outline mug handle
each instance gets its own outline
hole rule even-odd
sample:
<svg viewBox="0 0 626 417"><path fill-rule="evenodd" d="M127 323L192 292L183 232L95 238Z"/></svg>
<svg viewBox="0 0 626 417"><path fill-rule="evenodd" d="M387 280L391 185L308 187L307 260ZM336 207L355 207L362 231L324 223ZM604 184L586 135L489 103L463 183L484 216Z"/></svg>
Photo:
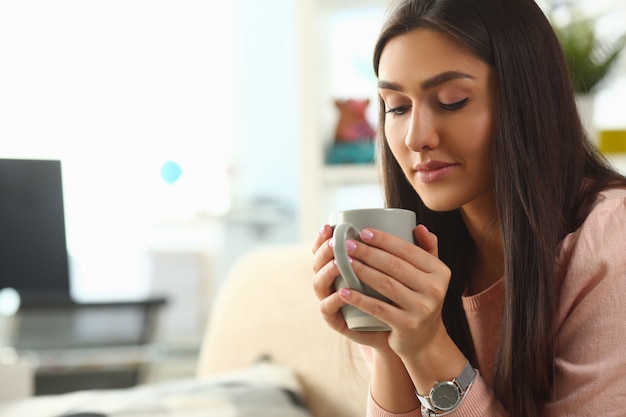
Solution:
<svg viewBox="0 0 626 417"><path fill-rule="evenodd" d="M350 223L341 223L335 227L333 235L333 251L336 262L341 275L350 288L362 292L364 291L361 281L357 277L352 268L350 261L349 262L346 246L346 240L350 239L359 240L360 230Z"/></svg>

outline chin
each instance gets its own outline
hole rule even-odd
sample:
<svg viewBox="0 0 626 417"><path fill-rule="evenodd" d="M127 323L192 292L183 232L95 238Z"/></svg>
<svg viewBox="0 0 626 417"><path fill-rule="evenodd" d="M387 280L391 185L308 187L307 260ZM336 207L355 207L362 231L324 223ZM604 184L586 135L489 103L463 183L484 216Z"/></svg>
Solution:
<svg viewBox="0 0 626 417"><path fill-rule="evenodd" d="M442 192L438 193L434 192L424 192L422 189L422 192L418 192L418 194L425 205L428 209L439 212L451 211L460 208L463 204L465 202L458 198L453 198L450 192Z"/></svg>
<svg viewBox="0 0 626 417"><path fill-rule="evenodd" d="M447 204L440 202L433 202L425 200L423 200L424 203L427 208L433 211L438 212L445 212L455 210L461 207L461 205L457 204Z"/></svg>

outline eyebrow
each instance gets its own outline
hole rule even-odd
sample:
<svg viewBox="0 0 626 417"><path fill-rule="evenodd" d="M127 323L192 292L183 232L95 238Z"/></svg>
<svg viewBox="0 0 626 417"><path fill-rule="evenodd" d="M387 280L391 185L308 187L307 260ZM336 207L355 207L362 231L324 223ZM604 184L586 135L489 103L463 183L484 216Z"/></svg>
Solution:
<svg viewBox="0 0 626 417"><path fill-rule="evenodd" d="M435 75L423 81L420 85L422 89L429 89L453 80L462 78L467 79L475 79L475 77L471 75L457 71L447 71L442 73ZM396 83L382 80L378 81L378 89L387 89L397 91L403 91L402 86Z"/></svg>

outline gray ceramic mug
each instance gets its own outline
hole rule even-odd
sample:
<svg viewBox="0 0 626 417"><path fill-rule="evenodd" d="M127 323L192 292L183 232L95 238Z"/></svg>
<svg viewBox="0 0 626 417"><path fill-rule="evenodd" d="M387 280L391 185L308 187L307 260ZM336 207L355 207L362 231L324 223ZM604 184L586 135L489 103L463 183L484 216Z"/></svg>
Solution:
<svg viewBox="0 0 626 417"><path fill-rule="evenodd" d="M360 241L359 235L361 230L365 228L377 229L394 235L410 242L414 242L413 231L416 226L416 214L412 211L403 209L381 208L367 208L350 210L333 213L330 217L330 224L335 226L333 236L333 249L335 260L341 275L335 279L335 286L336 290L347 287L384 301L388 301L384 296L365 285L358 279L351 266L346 247L346 240L355 240ZM349 328L354 330L371 331L390 330L389 326L379 320L351 305L346 305L341 309Z"/></svg>

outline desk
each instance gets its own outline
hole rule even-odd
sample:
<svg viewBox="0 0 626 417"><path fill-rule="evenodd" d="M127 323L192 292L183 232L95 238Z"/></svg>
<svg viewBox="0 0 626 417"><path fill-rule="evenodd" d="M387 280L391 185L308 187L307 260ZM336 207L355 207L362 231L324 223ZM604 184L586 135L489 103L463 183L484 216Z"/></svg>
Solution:
<svg viewBox="0 0 626 417"><path fill-rule="evenodd" d="M35 395L54 394L81 389L125 388L141 382L147 367L158 358L158 347L153 344L160 309L166 302L166 298L154 298L142 300L101 302L77 302L66 296L20 294L21 300L20 307L14 318L14 333L11 344L18 354L35 364Z"/></svg>

